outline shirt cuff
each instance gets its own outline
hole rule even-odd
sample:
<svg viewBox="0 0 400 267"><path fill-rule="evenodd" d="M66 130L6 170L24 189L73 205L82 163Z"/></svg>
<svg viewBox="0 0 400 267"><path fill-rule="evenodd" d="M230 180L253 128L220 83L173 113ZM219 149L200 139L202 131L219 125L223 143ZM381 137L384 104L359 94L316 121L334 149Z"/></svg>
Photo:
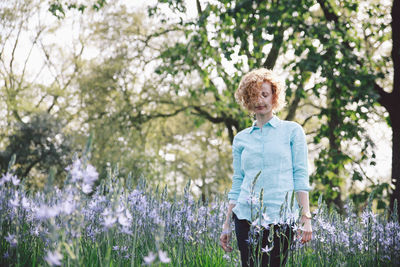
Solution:
<svg viewBox="0 0 400 267"><path fill-rule="evenodd" d="M237 201L235 200L231 200L233 199L229 200L229 204L236 204Z"/></svg>

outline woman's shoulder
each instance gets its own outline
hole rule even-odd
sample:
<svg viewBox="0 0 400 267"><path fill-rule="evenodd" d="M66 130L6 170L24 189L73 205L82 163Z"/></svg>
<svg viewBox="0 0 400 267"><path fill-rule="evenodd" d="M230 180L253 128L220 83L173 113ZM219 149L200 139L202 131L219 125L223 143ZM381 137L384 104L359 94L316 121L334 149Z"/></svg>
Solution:
<svg viewBox="0 0 400 267"><path fill-rule="evenodd" d="M303 127L298 123L294 121L290 121L282 120L282 125L285 125L284 130L285 128L285 132L289 133L291 139L295 137L296 136L305 136L305 133Z"/></svg>
<svg viewBox="0 0 400 267"><path fill-rule="evenodd" d="M286 127L294 130L295 129L302 129L302 126L298 123L294 121L282 120L281 121L281 125L285 126Z"/></svg>
<svg viewBox="0 0 400 267"><path fill-rule="evenodd" d="M234 138L243 138L247 136L250 132L253 127L248 127L244 129L243 129L236 134Z"/></svg>
<svg viewBox="0 0 400 267"><path fill-rule="evenodd" d="M235 143L239 143L248 141L250 136L251 131L253 127L252 126L241 130L242 131L237 132L237 133L234 137L233 142Z"/></svg>

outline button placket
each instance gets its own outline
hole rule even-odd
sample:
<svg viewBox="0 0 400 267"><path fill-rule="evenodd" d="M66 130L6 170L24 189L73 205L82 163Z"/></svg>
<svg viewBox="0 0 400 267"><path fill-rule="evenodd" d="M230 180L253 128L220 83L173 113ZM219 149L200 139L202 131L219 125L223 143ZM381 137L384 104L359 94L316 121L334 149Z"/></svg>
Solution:
<svg viewBox="0 0 400 267"><path fill-rule="evenodd" d="M268 128L268 124L266 124L264 129L262 138L263 148L263 155L262 153L263 157L262 161L263 163L263 169L265 169L265 167L267 164L267 160L265 156L266 152L265 150L266 148L265 144L267 143L267 138L269 130Z"/></svg>

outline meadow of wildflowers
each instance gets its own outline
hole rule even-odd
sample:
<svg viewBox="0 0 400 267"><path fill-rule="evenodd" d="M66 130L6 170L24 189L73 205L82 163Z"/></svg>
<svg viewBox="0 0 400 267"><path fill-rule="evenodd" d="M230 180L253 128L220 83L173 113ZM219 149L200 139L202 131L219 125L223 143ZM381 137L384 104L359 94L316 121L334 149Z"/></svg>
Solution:
<svg viewBox="0 0 400 267"><path fill-rule="evenodd" d="M136 185L130 185L131 177L120 177L117 168L110 170L107 178L98 183L98 173L85 157L75 159L74 163L67 168L68 176L62 189L51 186L51 174L48 184L43 191L33 193L26 190L24 183L10 171L0 175L0 227L1 237L0 266L141 266L145 265L166 266L240 266L239 256L234 235L232 241L235 251L226 255L219 246L219 237L227 206L226 197L220 197L209 203L198 202L190 195L190 182L181 194L168 195L167 189L150 188L143 179ZM320 199L318 209L314 213L313 228L314 232L313 241L303 246L296 237L291 247L287 266L398 266L400 262L400 228L397 217L372 213L370 203L359 217L349 201L344 215L329 211ZM269 247L262 250L268 253ZM296 229L302 226L295 224Z"/></svg>

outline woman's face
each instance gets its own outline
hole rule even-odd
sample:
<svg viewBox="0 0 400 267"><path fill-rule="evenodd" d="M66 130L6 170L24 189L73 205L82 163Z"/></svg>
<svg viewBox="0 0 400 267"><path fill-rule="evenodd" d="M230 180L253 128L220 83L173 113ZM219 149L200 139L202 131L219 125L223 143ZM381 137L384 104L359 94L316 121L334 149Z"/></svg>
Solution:
<svg viewBox="0 0 400 267"><path fill-rule="evenodd" d="M256 102L252 104L252 111L257 115L272 115L273 107L273 101L272 103L273 96L272 91L272 87L270 82L264 82L261 86L259 95Z"/></svg>

